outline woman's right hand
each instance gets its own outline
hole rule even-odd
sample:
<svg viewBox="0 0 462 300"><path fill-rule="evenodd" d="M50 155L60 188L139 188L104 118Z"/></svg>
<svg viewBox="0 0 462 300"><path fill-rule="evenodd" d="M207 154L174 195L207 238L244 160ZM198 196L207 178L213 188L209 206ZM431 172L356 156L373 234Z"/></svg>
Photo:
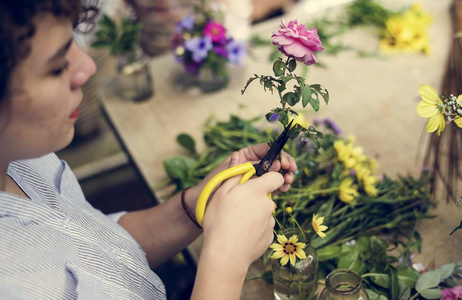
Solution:
<svg viewBox="0 0 462 300"><path fill-rule="evenodd" d="M228 179L215 192L207 207L207 216L204 220L203 226L204 232L204 244L203 251L214 252L220 256L238 265L242 264L242 268L247 268L266 251L273 240L273 230L275 223L272 213L275 207L274 202L268 198L268 194L279 189L285 183L283 175L277 172L269 172L260 177L253 178L242 184L238 184L240 176ZM233 167L245 162L239 154L233 152L228 168Z"/></svg>

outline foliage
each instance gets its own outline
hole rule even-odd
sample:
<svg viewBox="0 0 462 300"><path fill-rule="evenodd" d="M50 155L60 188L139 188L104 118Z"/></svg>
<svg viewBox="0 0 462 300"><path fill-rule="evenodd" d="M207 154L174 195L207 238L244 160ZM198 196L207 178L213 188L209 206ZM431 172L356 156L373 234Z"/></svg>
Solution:
<svg viewBox="0 0 462 300"><path fill-rule="evenodd" d="M325 137L318 152L311 151L310 144L304 145L300 142L300 137L292 139L286 144L285 150L295 158L298 168L295 179L289 192L272 196L277 204L275 216L279 224L276 230L293 227L295 223L300 223L300 228L311 238L311 245L317 249L321 270L320 279L336 268L345 267L357 271L363 277L370 296L377 295L371 299L397 299L419 292L421 296L437 292L424 290L435 288L424 285L416 291L415 286L420 274L410 267L412 252L421 250L422 240L416 228L419 220L430 217L429 210L433 205L428 188L428 177L414 178L410 176L399 176L395 179L385 176L374 184L377 194L368 195L365 189L364 179L359 179L353 170L361 172L360 166L374 166L373 161L362 154L358 147L351 144L352 139L346 139L336 134L339 130L331 120L314 120L316 126L324 126ZM175 184L178 190L196 183L200 180L214 167L232 152L247 146L267 141L278 134L280 126L270 125L262 125L262 119L244 120L233 115L228 122L208 122L203 129L203 137L207 147L201 153L197 152L194 140L187 134L180 135L178 141L190 155L173 157L164 162L171 183ZM351 178L359 193L350 204L339 199L339 184L347 177ZM314 236L311 224L313 212L326 217L324 223L330 227L324 239ZM351 154L357 153L356 164L352 164L351 155L345 162L340 160L334 144L339 141L350 148ZM388 253L393 249L398 253L395 257ZM271 281L270 272L262 275ZM369 177L375 173L370 170Z"/></svg>
<svg viewBox="0 0 462 300"><path fill-rule="evenodd" d="M101 49L106 48L110 50L110 55L115 55L129 53L135 50L139 42L139 35L142 28L142 25L134 19L126 17L121 18L120 23L118 24L106 14L103 14L101 21L97 24L99 25L98 29L95 33L95 39L92 44L92 48Z"/></svg>

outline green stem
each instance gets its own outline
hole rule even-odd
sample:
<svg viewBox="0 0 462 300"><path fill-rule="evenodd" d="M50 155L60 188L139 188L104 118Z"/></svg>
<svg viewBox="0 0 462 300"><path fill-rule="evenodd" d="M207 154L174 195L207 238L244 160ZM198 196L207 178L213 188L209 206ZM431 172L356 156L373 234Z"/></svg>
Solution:
<svg viewBox="0 0 462 300"><path fill-rule="evenodd" d="M417 298L420 293L418 291L414 296L409 299L409 300L413 300L413 299Z"/></svg>

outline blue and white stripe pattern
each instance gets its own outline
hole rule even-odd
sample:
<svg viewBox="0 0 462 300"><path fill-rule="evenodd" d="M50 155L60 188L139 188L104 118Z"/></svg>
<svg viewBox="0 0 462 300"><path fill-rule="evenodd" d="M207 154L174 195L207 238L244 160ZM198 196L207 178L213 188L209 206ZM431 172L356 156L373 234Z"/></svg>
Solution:
<svg viewBox="0 0 462 300"><path fill-rule="evenodd" d="M26 199L0 190L0 299L125 299L166 299L165 286L155 273L150 270L145 253L132 237L119 225L91 206L85 199L78 182L66 163L62 161L53 153L37 159L13 162L9 165L8 173L31 199Z"/></svg>

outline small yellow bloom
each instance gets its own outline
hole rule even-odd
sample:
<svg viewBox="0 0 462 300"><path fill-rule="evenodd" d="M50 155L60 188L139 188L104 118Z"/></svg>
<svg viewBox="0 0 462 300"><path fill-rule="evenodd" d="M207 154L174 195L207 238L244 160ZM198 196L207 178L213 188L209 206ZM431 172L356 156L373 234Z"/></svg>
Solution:
<svg viewBox="0 0 462 300"><path fill-rule="evenodd" d="M315 214L313 214L312 223L313 228L318 235L322 238L324 239L326 236L327 235L323 232L329 228L327 226L323 225L322 224L324 220L324 217L319 217Z"/></svg>
<svg viewBox="0 0 462 300"><path fill-rule="evenodd" d="M375 184L377 183L378 179L374 176L365 176L362 181L364 185L364 189L366 192L368 196L372 196L373 197L377 196L378 192L376 187Z"/></svg>
<svg viewBox="0 0 462 300"><path fill-rule="evenodd" d="M434 88L428 85L422 84L419 89L419 94L421 95L422 101L418 104L417 109L417 113L421 116L425 118L430 118L430 119L426 127L426 132L432 132L437 131L437 135L441 134L445 127L444 110L443 102L442 102Z"/></svg>
<svg viewBox="0 0 462 300"><path fill-rule="evenodd" d="M289 260L292 266L295 266L296 258L302 259L306 259L306 254L303 249L306 247L306 243L299 243L297 235L293 235L289 240L285 235L277 235L277 243L270 244L270 248L274 250L274 254L270 257L273 259L280 259L280 263L282 266L286 265Z"/></svg>
<svg viewBox="0 0 462 300"><path fill-rule="evenodd" d="M291 207L286 207L285 211L287 212L285 213L291 214L292 212L293 211Z"/></svg>
<svg viewBox="0 0 462 300"><path fill-rule="evenodd" d="M456 117L454 121L456 125L460 128L462 128L462 117Z"/></svg>
<svg viewBox="0 0 462 300"><path fill-rule="evenodd" d="M356 196L360 195L359 194L355 187L353 185L353 179L349 177L348 177L342 181L339 186L339 199L344 202L348 204L351 204Z"/></svg>
<svg viewBox="0 0 462 300"><path fill-rule="evenodd" d="M292 120L294 120L292 127L298 124L303 127L306 128L308 128L310 124L310 123L309 119L305 119L303 114L299 113L299 114L294 117L295 116L291 116L289 120L289 123Z"/></svg>

